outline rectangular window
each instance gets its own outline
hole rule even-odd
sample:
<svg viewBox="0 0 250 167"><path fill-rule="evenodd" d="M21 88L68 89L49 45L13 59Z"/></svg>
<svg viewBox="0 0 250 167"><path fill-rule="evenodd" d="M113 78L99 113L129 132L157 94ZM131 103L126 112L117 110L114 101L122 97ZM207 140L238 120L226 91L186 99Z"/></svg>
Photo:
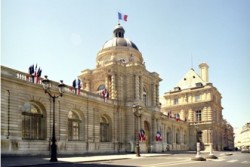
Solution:
<svg viewBox="0 0 250 167"><path fill-rule="evenodd" d="M101 123L100 126L100 134L101 132L100 136L101 138L101 142L108 142L109 140L109 133L108 128L109 130L109 124L105 123Z"/></svg>
<svg viewBox="0 0 250 167"><path fill-rule="evenodd" d="M195 98L195 102L197 102L201 100L201 95L196 95Z"/></svg>
<svg viewBox="0 0 250 167"><path fill-rule="evenodd" d="M177 105L178 103L178 98L175 98L174 101L174 105Z"/></svg>
<svg viewBox="0 0 250 167"><path fill-rule="evenodd" d="M25 114L25 112L22 116L22 138L25 139L30 139L37 140L44 139L44 135L42 129L42 119L41 115L35 114Z"/></svg>
<svg viewBox="0 0 250 167"><path fill-rule="evenodd" d="M79 140L79 135L80 129L79 131L80 122L76 120L73 120L69 119L68 122L68 140Z"/></svg>
<svg viewBox="0 0 250 167"><path fill-rule="evenodd" d="M201 120L202 117L201 110L197 110L199 111L196 111L196 122L201 122L202 118Z"/></svg>
<svg viewBox="0 0 250 167"><path fill-rule="evenodd" d="M73 140L78 140L79 138L79 130L78 132L79 128L79 123L77 122L73 122L73 128L72 126L73 130L72 132L73 132L72 136L73 134Z"/></svg>

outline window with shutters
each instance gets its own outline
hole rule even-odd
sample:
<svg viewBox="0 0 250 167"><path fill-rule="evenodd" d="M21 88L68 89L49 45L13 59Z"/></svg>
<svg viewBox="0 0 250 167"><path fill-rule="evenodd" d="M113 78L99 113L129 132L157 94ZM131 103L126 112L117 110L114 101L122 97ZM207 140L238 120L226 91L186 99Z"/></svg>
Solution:
<svg viewBox="0 0 250 167"><path fill-rule="evenodd" d="M37 140L41 140L46 138L46 120L40 107L34 102L25 102L21 109L22 111L22 138L25 139Z"/></svg>

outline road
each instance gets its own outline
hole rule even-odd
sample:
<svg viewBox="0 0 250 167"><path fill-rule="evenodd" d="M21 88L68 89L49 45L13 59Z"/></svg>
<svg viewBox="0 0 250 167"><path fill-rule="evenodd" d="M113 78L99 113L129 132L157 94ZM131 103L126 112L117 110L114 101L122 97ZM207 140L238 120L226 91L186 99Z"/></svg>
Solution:
<svg viewBox="0 0 250 167"><path fill-rule="evenodd" d="M186 166L195 167L226 167L250 167L250 154L245 153L245 154L239 153L241 152L232 152L232 156L231 154L219 153L218 158L219 159L215 159L211 160L207 159L207 161L194 161L190 159L196 155L190 154L177 154L166 156L155 157L151 157L136 159L113 161L100 162L97 164L102 165L129 166L133 166L154 167L171 167L169 166L180 167Z"/></svg>
<svg viewBox="0 0 250 167"><path fill-rule="evenodd" d="M250 167L250 153L232 152L227 153L223 152L216 152L215 155L219 158L217 159L211 159L213 160L208 159L205 161L194 161L190 159L196 155L192 154L178 154L166 155L155 157L136 157L131 159L115 160L104 161L92 162L84 162L72 163L44 165L36 165L36 167L43 167L41 166L47 167L51 166L70 167L79 167L83 166L94 167L119 167L117 166L124 167L181 167L185 166L190 167ZM205 154L201 156L206 156Z"/></svg>

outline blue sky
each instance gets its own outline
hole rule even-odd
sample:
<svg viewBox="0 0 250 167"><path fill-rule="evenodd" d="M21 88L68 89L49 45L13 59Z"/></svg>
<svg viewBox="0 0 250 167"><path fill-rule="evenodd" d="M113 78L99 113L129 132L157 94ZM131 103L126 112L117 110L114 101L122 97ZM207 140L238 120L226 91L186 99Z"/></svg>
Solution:
<svg viewBox="0 0 250 167"><path fill-rule="evenodd" d="M120 22L125 30L125 36L136 44L142 54L148 70L157 72L163 80L160 84L160 96L172 89L182 78L191 67L199 74L198 64L205 62L209 65L209 79L223 96L222 102L224 118L235 127L242 127L245 123L250 122L250 91L249 87L250 81L250 0L244 0L136 0L128 0L124 1L118 0L109 0L103 1L94 0L2 0L1 9L1 64L27 73L30 64L36 64L42 68L43 75L47 74L50 79L57 81L63 79L66 84L71 85L73 80L79 75L82 70L95 68L96 55L106 41L112 38L112 32L118 22L117 11L128 15L128 22Z"/></svg>

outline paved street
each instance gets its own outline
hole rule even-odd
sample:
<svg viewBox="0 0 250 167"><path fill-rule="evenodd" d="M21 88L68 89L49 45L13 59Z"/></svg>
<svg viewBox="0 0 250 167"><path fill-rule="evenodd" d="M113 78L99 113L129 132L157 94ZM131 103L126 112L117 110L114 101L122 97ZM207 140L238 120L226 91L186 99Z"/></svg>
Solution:
<svg viewBox="0 0 250 167"><path fill-rule="evenodd" d="M49 162L49 158L39 157L2 157L2 161L1 166L5 167L10 166L25 166L48 167L52 166L63 167L79 167L83 166L96 167L107 167L105 166L116 167L120 166L123 167L136 167L140 166L147 167L166 167L170 166L179 167L183 165L193 167L231 167L250 167L250 153L230 152L217 152L213 153L219 158L214 160L207 159L207 161L195 161L191 160L195 155L195 153L191 152L184 153L154 154L142 154L141 157L137 157L133 154L117 155L103 155L95 156L73 157L62 157L58 158L58 162ZM209 154L203 152L202 156L205 157Z"/></svg>
<svg viewBox="0 0 250 167"><path fill-rule="evenodd" d="M95 163L88 163L88 165L105 166L133 166L154 167L167 167L172 166L179 167L183 167L183 165L193 167L224 167L249 167L250 165L250 154L243 154L239 152L233 152L233 155L223 153L219 153L218 158L219 159L215 159L211 160L207 159L207 161L193 161L190 159L196 155L192 154L177 154L165 156L149 157L136 158L132 159L122 160L106 161Z"/></svg>

